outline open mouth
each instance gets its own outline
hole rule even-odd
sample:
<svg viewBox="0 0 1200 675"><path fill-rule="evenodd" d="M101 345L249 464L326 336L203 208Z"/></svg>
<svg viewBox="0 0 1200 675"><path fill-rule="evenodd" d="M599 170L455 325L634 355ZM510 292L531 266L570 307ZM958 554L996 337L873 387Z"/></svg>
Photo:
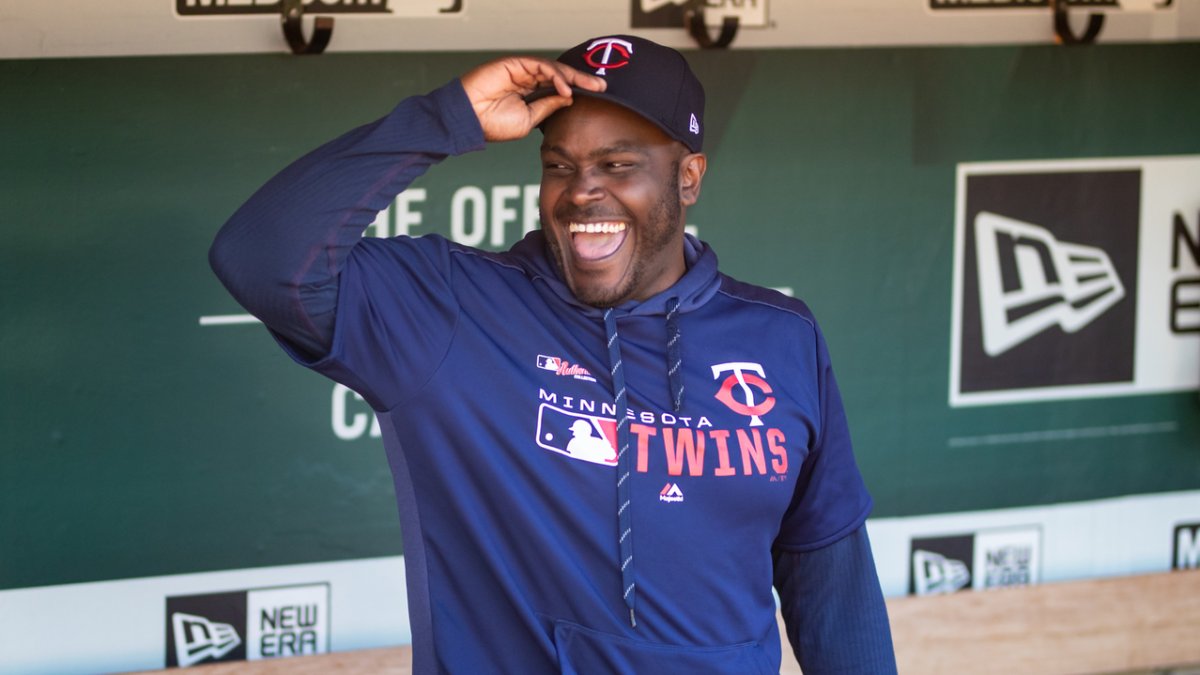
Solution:
<svg viewBox="0 0 1200 675"><path fill-rule="evenodd" d="M622 221L603 221L599 222L569 222L568 231L571 235L572 246L576 256L580 259L586 261L599 261L612 255L621 247L627 234L627 224Z"/></svg>

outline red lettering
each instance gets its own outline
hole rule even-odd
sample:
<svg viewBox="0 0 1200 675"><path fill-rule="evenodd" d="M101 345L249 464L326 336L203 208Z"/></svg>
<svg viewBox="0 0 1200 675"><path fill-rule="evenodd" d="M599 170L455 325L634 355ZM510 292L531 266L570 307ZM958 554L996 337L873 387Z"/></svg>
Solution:
<svg viewBox="0 0 1200 675"><path fill-rule="evenodd" d="M770 452L775 456L771 461L771 467L774 472L778 474L786 474L788 469L788 459L784 445L786 439L782 431L776 428L771 428L767 430L766 435Z"/></svg>
<svg viewBox="0 0 1200 675"><path fill-rule="evenodd" d="M742 459L744 475L751 475L751 460L759 474L766 474L766 465L761 436L756 428L751 430L753 437L752 441L743 429L738 429L737 433Z"/></svg>
<svg viewBox="0 0 1200 675"><path fill-rule="evenodd" d="M691 476L703 476L704 463L705 438L701 434L697 440L691 429L675 429L668 427L663 429L666 456L669 475L676 476L682 475L683 466L685 459ZM674 435L678 430L678 438Z"/></svg>
<svg viewBox="0 0 1200 675"><path fill-rule="evenodd" d="M657 435L657 429L653 427L637 423L630 423L630 432L637 435L637 461L636 470L641 473L648 473L648 447L649 437Z"/></svg>
<svg viewBox="0 0 1200 675"><path fill-rule="evenodd" d="M590 376L590 372L585 368L568 362L564 360L561 362L556 374L564 376L586 375Z"/></svg>
<svg viewBox="0 0 1200 675"><path fill-rule="evenodd" d="M713 473L717 476L728 476L735 475L736 471L730 462L728 444L727 442L730 432L726 430L710 430L708 433L717 444L718 459L718 465Z"/></svg>

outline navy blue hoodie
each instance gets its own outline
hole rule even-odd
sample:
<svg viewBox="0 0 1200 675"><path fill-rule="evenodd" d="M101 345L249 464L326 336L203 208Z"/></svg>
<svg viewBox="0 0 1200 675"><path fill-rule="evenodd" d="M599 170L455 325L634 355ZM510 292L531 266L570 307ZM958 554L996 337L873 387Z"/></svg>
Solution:
<svg viewBox="0 0 1200 675"><path fill-rule="evenodd" d="M210 255L215 270L239 301L263 320L294 359L359 392L377 412L400 506L416 673L778 672L781 654L772 584L779 586L793 641L831 641L847 630L854 650L827 644L830 656L847 651L862 673L894 669L878 585L861 528L872 505L853 458L846 420L821 332L803 302L723 276L711 247L687 238L688 271L672 288L644 301L630 301L613 310L628 394L636 627L630 623L617 550L616 417L610 355L602 311L576 301L547 255L541 232L533 232L506 253L485 253L437 237L361 238L361 233L411 180L443 157L483 147L482 135L460 85L456 81L310 153L270 181L224 227ZM815 586L836 578L848 560L862 595L844 599L851 609L804 628ZM682 407L672 405L666 345L674 335L682 344ZM800 575L805 553L837 551L840 541L855 541L849 553ZM866 623L868 638L854 637L856 620ZM805 662L806 672L822 672L820 658ZM680 314L668 327L666 307L676 305Z"/></svg>

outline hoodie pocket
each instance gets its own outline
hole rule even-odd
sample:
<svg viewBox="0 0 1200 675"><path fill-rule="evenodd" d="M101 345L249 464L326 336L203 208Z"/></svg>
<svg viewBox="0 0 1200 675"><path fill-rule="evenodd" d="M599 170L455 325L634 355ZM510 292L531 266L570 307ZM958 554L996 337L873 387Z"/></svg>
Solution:
<svg viewBox="0 0 1200 675"><path fill-rule="evenodd" d="M655 675L683 674L778 675L778 666L772 666L758 641L731 645L708 647L681 646L643 641L597 631L569 622L560 620L555 623L554 635L560 670L565 675L628 674L651 673Z"/></svg>

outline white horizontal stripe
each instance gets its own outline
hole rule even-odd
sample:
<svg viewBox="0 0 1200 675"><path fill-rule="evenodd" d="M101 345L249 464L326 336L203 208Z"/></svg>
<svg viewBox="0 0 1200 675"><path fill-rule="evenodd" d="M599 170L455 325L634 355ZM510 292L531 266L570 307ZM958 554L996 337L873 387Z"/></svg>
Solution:
<svg viewBox="0 0 1200 675"><path fill-rule="evenodd" d="M233 315L217 315L203 316L199 317L199 326L216 326L246 324L261 323L259 319L249 314L235 314Z"/></svg>

